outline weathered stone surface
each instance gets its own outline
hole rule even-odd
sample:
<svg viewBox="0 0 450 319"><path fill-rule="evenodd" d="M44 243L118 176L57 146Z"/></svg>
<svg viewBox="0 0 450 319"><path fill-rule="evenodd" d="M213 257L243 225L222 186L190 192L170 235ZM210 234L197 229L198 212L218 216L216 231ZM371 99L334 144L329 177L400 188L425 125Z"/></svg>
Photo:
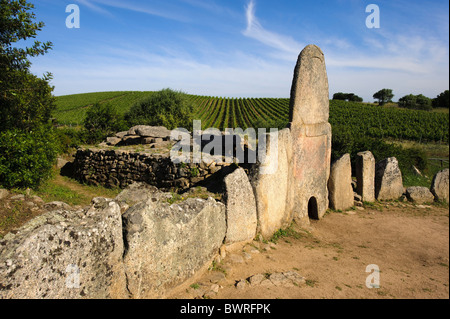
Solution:
<svg viewBox="0 0 450 319"><path fill-rule="evenodd" d="M250 174L250 178L256 200L258 224L258 232L265 238L269 238L279 229L288 225L292 221L290 198L289 192L291 191L289 182L290 174L290 163L292 155L292 141L289 129L285 129L278 132L278 137L275 133L268 134L265 163L259 163Z"/></svg>
<svg viewBox="0 0 450 319"><path fill-rule="evenodd" d="M331 172L330 177L328 182L329 198L330 209L331 208L335 210L346 210L354 206L354 195L352 185L352 178L351 163L350 154L346 154L334 162L331 167Z"/></svg>
<svg viewBox="0 0 450 319"><path fill-rule="evenodd" d="M290 110L290 120L292 127L305 124L312 125L310 124L324 123L328 122L329 116L329 88L324 55L320 48L314 45L308 45L300 54L295 68L291 91Z"/></svg>
<svg viewBox="0 0 450 319"><path fill-rule="evenodd" d="M331 127L328 122L329 116L329 93L328 80L323 52L316 45L308 45L300 54L295 68L291 91L290 106L290 126L292 138L292 161L289 174L290 200L288 201L292 208L291 213L295 220L301 223L309 223L309 218L320 219L325 213L329 206L327 184L330 173L331 149Z"/></svg>
<svg viewBox="0 0 450 319"><path fill-rule="evenodd" d="M128 131L128 135L138 135L142 137L148 137L159 138L170 139L171 131L166 128L167 127L159 126L153 126L139 125L133 127Z"/></svg>
<svg viewBox="0 0 450 319"><path fill-rule="evenodd" d="M375 167L376 163L373 154L369 151L357 153L355 173L357 180L357 193L362 196L362 200L366 202L375 202Z"/></svg>
<svg viewBox="0 0 450 319"><path fill-rule="evenodd" d="M163 193L159 191L156 187L143 183L135 182L129 186L118 195L115 199L120 202L124 202L130 206L130 207L138 203L147 201L150 198L156 198L158 199L162 197L167 198L172 195L167 193Z"/></svg>
<svg viewBox="0 0 450 319"><path fill-rule="evenodd" d="M433 179L431 189L431 191L437 200L442 201L449 203L449 169L445 169L437 173Z"/></svg>
<svg viewBox="0 0 450 319"><path fill-rule="evenodd" d="M107 145L114 146L118 144L122 141L122 139L117 137L107 137L106 140Z"/></svg>
<svg viewBox="0 0 450 319"><path fill-rule="evenodd" d="M252 241L256 234L257 224L257 215L255 198L252 187L243 168L238 168L232 173L226 176L224 180L226 192L227 220L227 231L225 241L226 244L241 242Z"/></svg>
<svg viewBox="0 0 450 319"><path fill-rule="evenodd" d="M391 157L381 161L376 164L375 177L375 191L377 200L395 200L401 197L404 191L402 178L402 174L400 170L398 165L398 161L395 157Z"/></svg>
<svg viewBox="0 0 450 319"><path fill-rule="evenodd" d="M116 202L109 200L97 198L91 208L86 211L70 212L61 210L46 213L32 220L19 229L16 234L8 233L0 243L0 298L25 298L29 299L54 298L68 299L85 298L127 298L125 275L122 260L123 251L122 224L120 209Z"/></svg>
<svg viewBox="0 0 450 319"><path fill-rule="evenodd" d="M430 203L434 202L434 196L431 192L427 187L408 187L406 190L406 195L408 199L409 200L417 204Z"/></svg>
<svg viewBox="0 0 450 319"><path fill-rule="evenodd" d="M127 244L127 248L124 260L128 285L128 289L134 298L148 298L161 297L175 286L182 283L200 269L208 265L217 253L225 238L226 228L225 206L211 198L207 200L199 199L189 199L179 204L168 205L167 201L150 199L146 202L140 203L132 207L123 215L124 221L124 232Z"/></svg>

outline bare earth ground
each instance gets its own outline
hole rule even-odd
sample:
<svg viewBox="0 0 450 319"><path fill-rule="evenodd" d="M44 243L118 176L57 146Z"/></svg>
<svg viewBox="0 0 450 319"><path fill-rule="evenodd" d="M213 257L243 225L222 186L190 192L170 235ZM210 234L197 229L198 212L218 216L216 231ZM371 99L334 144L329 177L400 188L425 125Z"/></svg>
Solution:
<svg viewBox="0 0 450 319"><path fill-rule="evenodd" d="M321 221L312 221L310 226L297 230L299 236L290 236L279 239L276 245L256 242L234 253L228 253L225 259L211 271L204 274L192 285L185 287L170 298L259 299L388 299L449 299L449 207L426 206L398 203L389 203L370 208L342 213L330 212ZM272 274L296 270L307 282L298 285L286 287L270 285L251 285L246 281L240 288L236 288L236 283L257 274ZM366 267L371 264L377 264L380 270L380 289L370 289L366 287L366 278L372 273L366 273ZM211 293L210 288L215 281L219 287L218 293Z"/></svg>

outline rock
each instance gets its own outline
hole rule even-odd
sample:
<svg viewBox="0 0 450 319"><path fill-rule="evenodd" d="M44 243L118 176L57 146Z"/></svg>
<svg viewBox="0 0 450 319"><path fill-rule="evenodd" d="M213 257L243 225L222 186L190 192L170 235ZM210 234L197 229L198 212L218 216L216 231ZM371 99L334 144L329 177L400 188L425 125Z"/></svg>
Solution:
<svg viewBox="0 0 450 319"><path fill-rule="evenodd" d="M165 127L161 126L153 126L139 125L133 127L128 131L128 135L138 135L142 137L162 138L166 140L169 140L172 132Z"/></svg>
<svg viewBox="0 0 450 319"><path fill-rule="evenodd" d="M330 173L331 151L331 126L328 122L329 116L329 88L324 55L320 48L314 45L307 45L300 54L295 68L291 90L290 105L290 127L292 139L292 157L289 174L289 186L290 192L288 202L290 206L291 213L295 220L301 223L309 223L309 219L320 219L325 213L329 206L327 184Z"/></svg>
<svg viewBox="0 0 450 319"><path fill-rule="evenodd" d="M249 175L255 196L257 208L258 228L258 232L265 238L271 238L273 234L279 229L288 226L292 219L292 206L288 201L290 196L289 193L291 191L289 183L291 150L292 146L291 134L289 129L284 129L275 134L268 134L266 142L266 155L265 162L256 164L253 170Z"/></svg>
<svg viewBox="0 0 450 319"><path fill-rule="evenodd" d="M7 198L9 195L9 191L5 189L0 189L0 200Z"/></svg>
<svg viewBox="0 0 450 319"><path fill-rule="evenodd" d="M122 144L127 145L136 145L141 143L141 136L137 135L127 135L123 137L120 143L122 146Z"/></svg>
<svg viewBox="0 0 450 319"><path fill-rule="evenodd" d="M384 160L376 164L375 185L375 191L377 200L394 200L399 199L402 195L404 190L403 188L402 175L398 165L398 161L395 157L391 157Z"/></svg>
<svg viewBox="0 0 450 319"><path fill-rule="evenodd" d="M288 272L284 272L283 275L290 280L291 280L294 285L298 285L302 284L306 282L305 278L301 276L301 275L294 271L290 271Z"/></svg>
<svg viewBox="0 0 450 319"><path fill-rule="evenodd" d="M444 201L448 203L449 203L449 169L444 169L436 174L433 179L431 189L431 191L435 197L437 201Z"/></svg>
<svg viewBox="0 0 450 319"><path fill-rule="evenodd" d="M257 274L250 277L249 280L250 285L255 286L261 284L262 281L266 279L265 275L261 274Z"/></svg>
<svg viewBox="0 0 450 319"><path fill-rule="evenodd" d="M114 199L122 203L126 203L128 206L132 206L140 202L145 202L151 198L155 198L155 201L162 197L167 198L170 194L160 192L156 187L143 183L135 182L130 185L118 195Z"/></svg>
<svg viewBox="0 0 450 319"><path fill-rule="evenodd" d="M274 273L269 276L269 279L275 286L280 287L292 287L293 285L292 281L287 278L283 273Z"/></svg>
<svg viewBox="0 0 450 319"><path fill-rule="evenodd" d="M375 159L373 155L369 150L365 152L361 152L357 154L356 163L356 167L357 189L357 193L362 196L362 201L369 202L375 202Z"/></svg>
<svg viewBox="0 0 450 319"><path fill-rule="evenodd" d="M77 299L81 298L94 299L117 298L127 298L125 275L122 260L124 250L122 234L122 224L120 208L113 200L100 199L84 213L61 211L48 212L30 221L18 230L16 234L8 233L0 243L0 298L25 299Z"/></svg>
<svg viewBox="0 0 450 319"><path fill-rule="evenodd" d="M247 284L248 283L244 280L240 280L240 281L235 284L237 285L235 285L237 289L242 290L246 288Z"/></svg>
<svg viewBox="0 0 450 319"><path fill-rule="evenodd" d="M115 134L116 137L121 139L128 134L128 131L121 131L123 132L119 132Z"/></svg>
<svg viewBox="0 0 450 319"><path fill-rule="evenodd" d="M346 154L334 162L331 167L331 172L330 177L328 182L329 198L330 208L337 210L346 210L354 206L354 197L352 185L352 179L350 154Z"/></svg>
<svg viewBox="0 0 450 319"><path fill-rule="evenodd" d="M107 145L114 146L118 144L122 141L122 139L117 137L107 137L106 140Z"/></svg>
<svg viewBox="0 0 450 319"><path fill-rule="evenodd" d="M430 203L434 202L434 196L431 192L427 187L408 187L406 190L406 195L408 199L409 200L417 204Z"/></svg>
<svg viewBox="0 0 450 319"><path fill-rule="evenodd" d="M17 194L19 195L15 195L11 197L10 198L11 201L24 201L25 199L25 195L21 194Z"/></svg>
<svg viewBox="0 0 450 319"><path fill-rule="evenodd" d="M163 198L156 201L151 198L145 202L139 203L128 209L123 216L124 224L124 234L127 244L127 248L124 258L129 290L134 298L151 298L164 296L169 290L193 276L200 269L209 265L219 250L225 237L226 229L225 205L211 198L207 200L190 198L179 204L169 205Z"/></svg>
<svg viewBox="0 0 450 319"><path fill-rule="evenodd" d="M59 201L52 201L54 202L47 203L43 205L43 208L48 211L63 210L72 210L72 207L69 205L63 202Z"/></svg>
<svg viewBox="0 0 450 319"><path fill-rule="evenodd" d="M226 176L224 180L226 192L227 222L227 231L225 239L225 243L228 244L240 242L247 242L252 241L256 234L257 220L255 196L254 196L252 187L243 168L238 168L232 173Z"/></svg>

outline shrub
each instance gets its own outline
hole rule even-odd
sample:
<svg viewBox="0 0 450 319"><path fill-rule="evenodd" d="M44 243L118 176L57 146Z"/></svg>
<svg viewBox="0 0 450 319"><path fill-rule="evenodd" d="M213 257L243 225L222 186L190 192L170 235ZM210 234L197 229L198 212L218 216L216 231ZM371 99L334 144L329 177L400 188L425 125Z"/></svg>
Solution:
<svg viewBox="0 0 450 319"><path fill-rule="evenodd" d="M10 188L24 188L28 187L32 188L38 186L44 180L50 176L51 168L55 161L58 151L58 145L52 128L44 126L30 132L26 132L15 129L6 131L0 133L0 183L3 187Z"/></svg>
<svg viewBox="0 0 450 319"><path fill-rule="evenodd" d="M164 126L171 130L177 128L184 128L192 131L193 122L193 105L190 101L185 93L168 89L164 89L136 103L130 108L129 112L125 115L125 119L129 126L141 125Z"/></svg>
<svg viewBox="0 0 450 319"><path fill-rule="evenodd" d="M427 110L428 111L432 110L432 100L422 95L423 94L417 95L413 95L411 94L400 98L398 103L399 107L403 107L411 109Z"/></svg>
<svg viewBox="0 0 450 319"><path fill-rule="evenodd" d="M126 130L127 128L123 118L112 105L108 104L102 104L96 103L87 111L86 116L84 122L84 127L86 131L86 143L95 143L100 142L110 135L120 131Z"/></svg>

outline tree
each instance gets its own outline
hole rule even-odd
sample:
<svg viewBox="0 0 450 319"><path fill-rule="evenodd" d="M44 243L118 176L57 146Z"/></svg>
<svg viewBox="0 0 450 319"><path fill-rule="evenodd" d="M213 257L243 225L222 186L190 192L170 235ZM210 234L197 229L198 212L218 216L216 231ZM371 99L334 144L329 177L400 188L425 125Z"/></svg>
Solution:
<svg viewBox="0 0 450 319"><path fill-rule="evenodd" d="M130 126L141 125L164 126L171 130L177 128L184 128L188 130L192 129L193 125L193 105L184 92L175 91L167 88L157 92L133 105L125 116L125 119Z"/></svg>
<svg viewBox="0 0 450 319"><path fill-rule="evenodd" d="M400 98L398 103L399 107L402 107L411 109L428 110L428 111L432 109L432 99L428 98L421 94L417 95L410 94L401 98Z"/></svg>
<svg viewBox="0 0 450 319"><path fill-rule="evenodd" d="M49 84L52 75L48 73L41 78L34 75L29 71L31 64L28 57L35 57L46 53L52 46L51 42L42 43L36 40L30 47L26 46L28 42L18 43L35 37L44 26L44 22L35 22L35 14L31 11L35 6L25 0L0 0L0 144L0 184L8 188L19 187L31 187L38 186L43 179L48 177L57 154L58 145L55 141L55 134L49 121L54 105L53 88Z"/></svg>
<svg viewBox="0 0 450 319"><path fill-rule="evenodd" d="M432 102L432 106L435 108L449 108L450 104L450 99L449 90L445 90L445 91L438 95Z"/></svg>
<svg viewBox="0 0 450 319"><path fill-rule="evenodd" d="M31 65L29 58L45 54L52 46L51 42L43 43L39 41L34 41L33 45L28 47L18 44L19 41L35 38L37 34L44 27L44 22L35 22L35 16L32 10L35 6L25 0L0 0L0 106L1 110L0 127L1 131L15 128L29 131L44 123L48 123L54 104L53 89L49 84L52 77L50 73L45 74L42 79L32 74L29 69Z"/></svg>
<svg viewBox="0 0 450 319"><path fill-rule="evenodd" d="M379 101L379 105L383 105L389 102L392 102L393 96L394 98L393 90L391 89L382 89L374 94L373 97L374 99L378 99Z"/></svg>
<svg viewBox="0 0 450 319"><path fill-rule="evenodd" d="M333 95L333 100L339 100L357 102L363 102L363 98L362 98L358 96L353 93L346 93L338 92Z"/></svg>
<svg viewBox="0 0 450 319"><path fill-rule="evenodd" d="M119 131L122 131L126 129L125 124L121 115L109 104L102 104L96 103L87 111L85 119L83 124L87 134L86 138L88 143L96 143L101 141L106 137Z"/></svg>

